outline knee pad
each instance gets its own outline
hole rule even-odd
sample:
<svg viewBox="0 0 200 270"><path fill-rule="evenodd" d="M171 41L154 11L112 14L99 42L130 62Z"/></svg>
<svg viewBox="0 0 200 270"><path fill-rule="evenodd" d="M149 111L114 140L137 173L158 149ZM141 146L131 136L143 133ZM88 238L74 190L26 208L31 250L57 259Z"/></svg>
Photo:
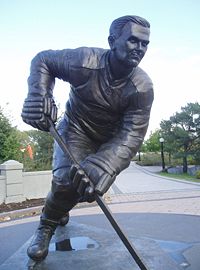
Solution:
<svg viewBox="0 0 200 270"><path fill-rule="evenodd" d="M51 192L54 197L54 200L63 201L78 201L79 195L75 189L74 188L71 182L65 179L58 178L54 176L53 176Z"/></svg>

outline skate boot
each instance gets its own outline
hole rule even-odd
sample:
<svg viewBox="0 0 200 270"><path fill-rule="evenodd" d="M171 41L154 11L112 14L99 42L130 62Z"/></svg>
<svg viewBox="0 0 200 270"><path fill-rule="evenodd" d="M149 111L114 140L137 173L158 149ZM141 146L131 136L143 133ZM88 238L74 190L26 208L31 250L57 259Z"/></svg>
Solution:
<svg viewBox="0 0 200 270"><path fill-rule="evenodd" d="M48 254L48 250L50 241L54 233L56 228L58 225L59 224L55 222L50 220L41 220L38 229L37 229L30 245L27 250L27 253L30 258L35 261L41 261L45 259Z"/></svg>

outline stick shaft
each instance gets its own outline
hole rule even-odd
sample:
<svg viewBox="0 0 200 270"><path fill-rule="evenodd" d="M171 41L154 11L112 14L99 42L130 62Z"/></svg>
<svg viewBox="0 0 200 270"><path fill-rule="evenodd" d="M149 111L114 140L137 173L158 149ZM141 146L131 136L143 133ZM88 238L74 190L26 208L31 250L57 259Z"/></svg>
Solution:
<svg viewBox="0 0 200 270"><path fill-rule="evenodd" d="M130 242L114 218L110 210L103 200L104 199L97 194L95 194L95 198L98 204L110 222L115 231L118 235L125 246L141 270L148 270L144 263L135 250L135 249Z"/></svg>
<svg viewBox="0 0 200 270"><path fill-rule="evenodd" d="M132 245L122 230L117 223L108 207L105 203L102 197L95 193L95 197L96 201L103 212L111 224L113 228L116 232L133 258L140 268L142 270L148 270L144 263L140 258L134 249ZM52 121L50 120L49 119L50 127L50 132L53 137L60 147L64 153L68 155L73 162L74 164L79 165L77 161L75 159L65 143L56 129Z"/></svg>

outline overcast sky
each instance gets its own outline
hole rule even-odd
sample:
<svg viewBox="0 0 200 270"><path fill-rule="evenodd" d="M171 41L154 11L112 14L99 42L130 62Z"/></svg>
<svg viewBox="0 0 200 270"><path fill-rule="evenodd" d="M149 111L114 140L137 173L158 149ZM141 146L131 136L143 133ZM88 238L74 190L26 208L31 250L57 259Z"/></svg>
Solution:
<svg viewBox="0 0 200 270"><path fill-rule="evenodd" d="M166 1L154 0L125 0L121 1L111 0L75 0L71 1L63 0L0 0L0 31L1 35L0 50L0 74L1 78L0 93L0 105L12 117L12 124L17 126L20 130L32 129L22 121L20 115L23 102L27 94L27 80L31 59L40 51L48 49L55 49L74 48L82 46L90 46L108 48L107 40L109 27L112 21L118 17L126 15L138 15L147 19L151 24L151 36L148 51L140 65L150 76L154 82L155 99L152 110L148 134L158 128L161 120L165 120L190 102L200 102L200 31L200 0L170 0ZM64 105L68 97L69 87L67 83L57 81L55 89L55 99L61 106L61 110L64 110Z"/></svg>

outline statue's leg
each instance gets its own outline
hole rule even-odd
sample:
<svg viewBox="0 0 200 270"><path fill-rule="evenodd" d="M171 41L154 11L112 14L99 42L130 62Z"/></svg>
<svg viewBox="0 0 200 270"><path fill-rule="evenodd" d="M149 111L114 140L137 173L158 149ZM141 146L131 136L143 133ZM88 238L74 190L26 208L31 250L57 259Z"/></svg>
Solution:
<svg viewBox="0 0 200 270"><path fill-rule="evenodd" d="M47 197L40 220L39 226L27 251L29 257L36 261L41 261L47 256L49 244L57 226L62 222L62 220L69 212L80 200L78 193L74 189L71 180L69 177L69 171L73 162L66 156L60 148L57 143L54 144L53 167L53 174L52 187L50 192ZM96 151L96 147L79 128L77 129L76 125L71 124L64 118L60 123L58 127L58 131L61 136L63 140L68 146L73 154L78 163L80 162L86 157L90 154Z"/></svg>
<svg viewBox="0 0 200 270"><path fill-rule="evenodd" d="M76 191L72 190L74 189L68 185L60 184L57 178L53 176L52 188L47 197L45 203L40 219L40 223L31 243L27 250L27 253L30 258L36 261L44 260L48 253L49 244L52 237L58 225L60 225L60 221L78 202L78 197Z"/></svg>

